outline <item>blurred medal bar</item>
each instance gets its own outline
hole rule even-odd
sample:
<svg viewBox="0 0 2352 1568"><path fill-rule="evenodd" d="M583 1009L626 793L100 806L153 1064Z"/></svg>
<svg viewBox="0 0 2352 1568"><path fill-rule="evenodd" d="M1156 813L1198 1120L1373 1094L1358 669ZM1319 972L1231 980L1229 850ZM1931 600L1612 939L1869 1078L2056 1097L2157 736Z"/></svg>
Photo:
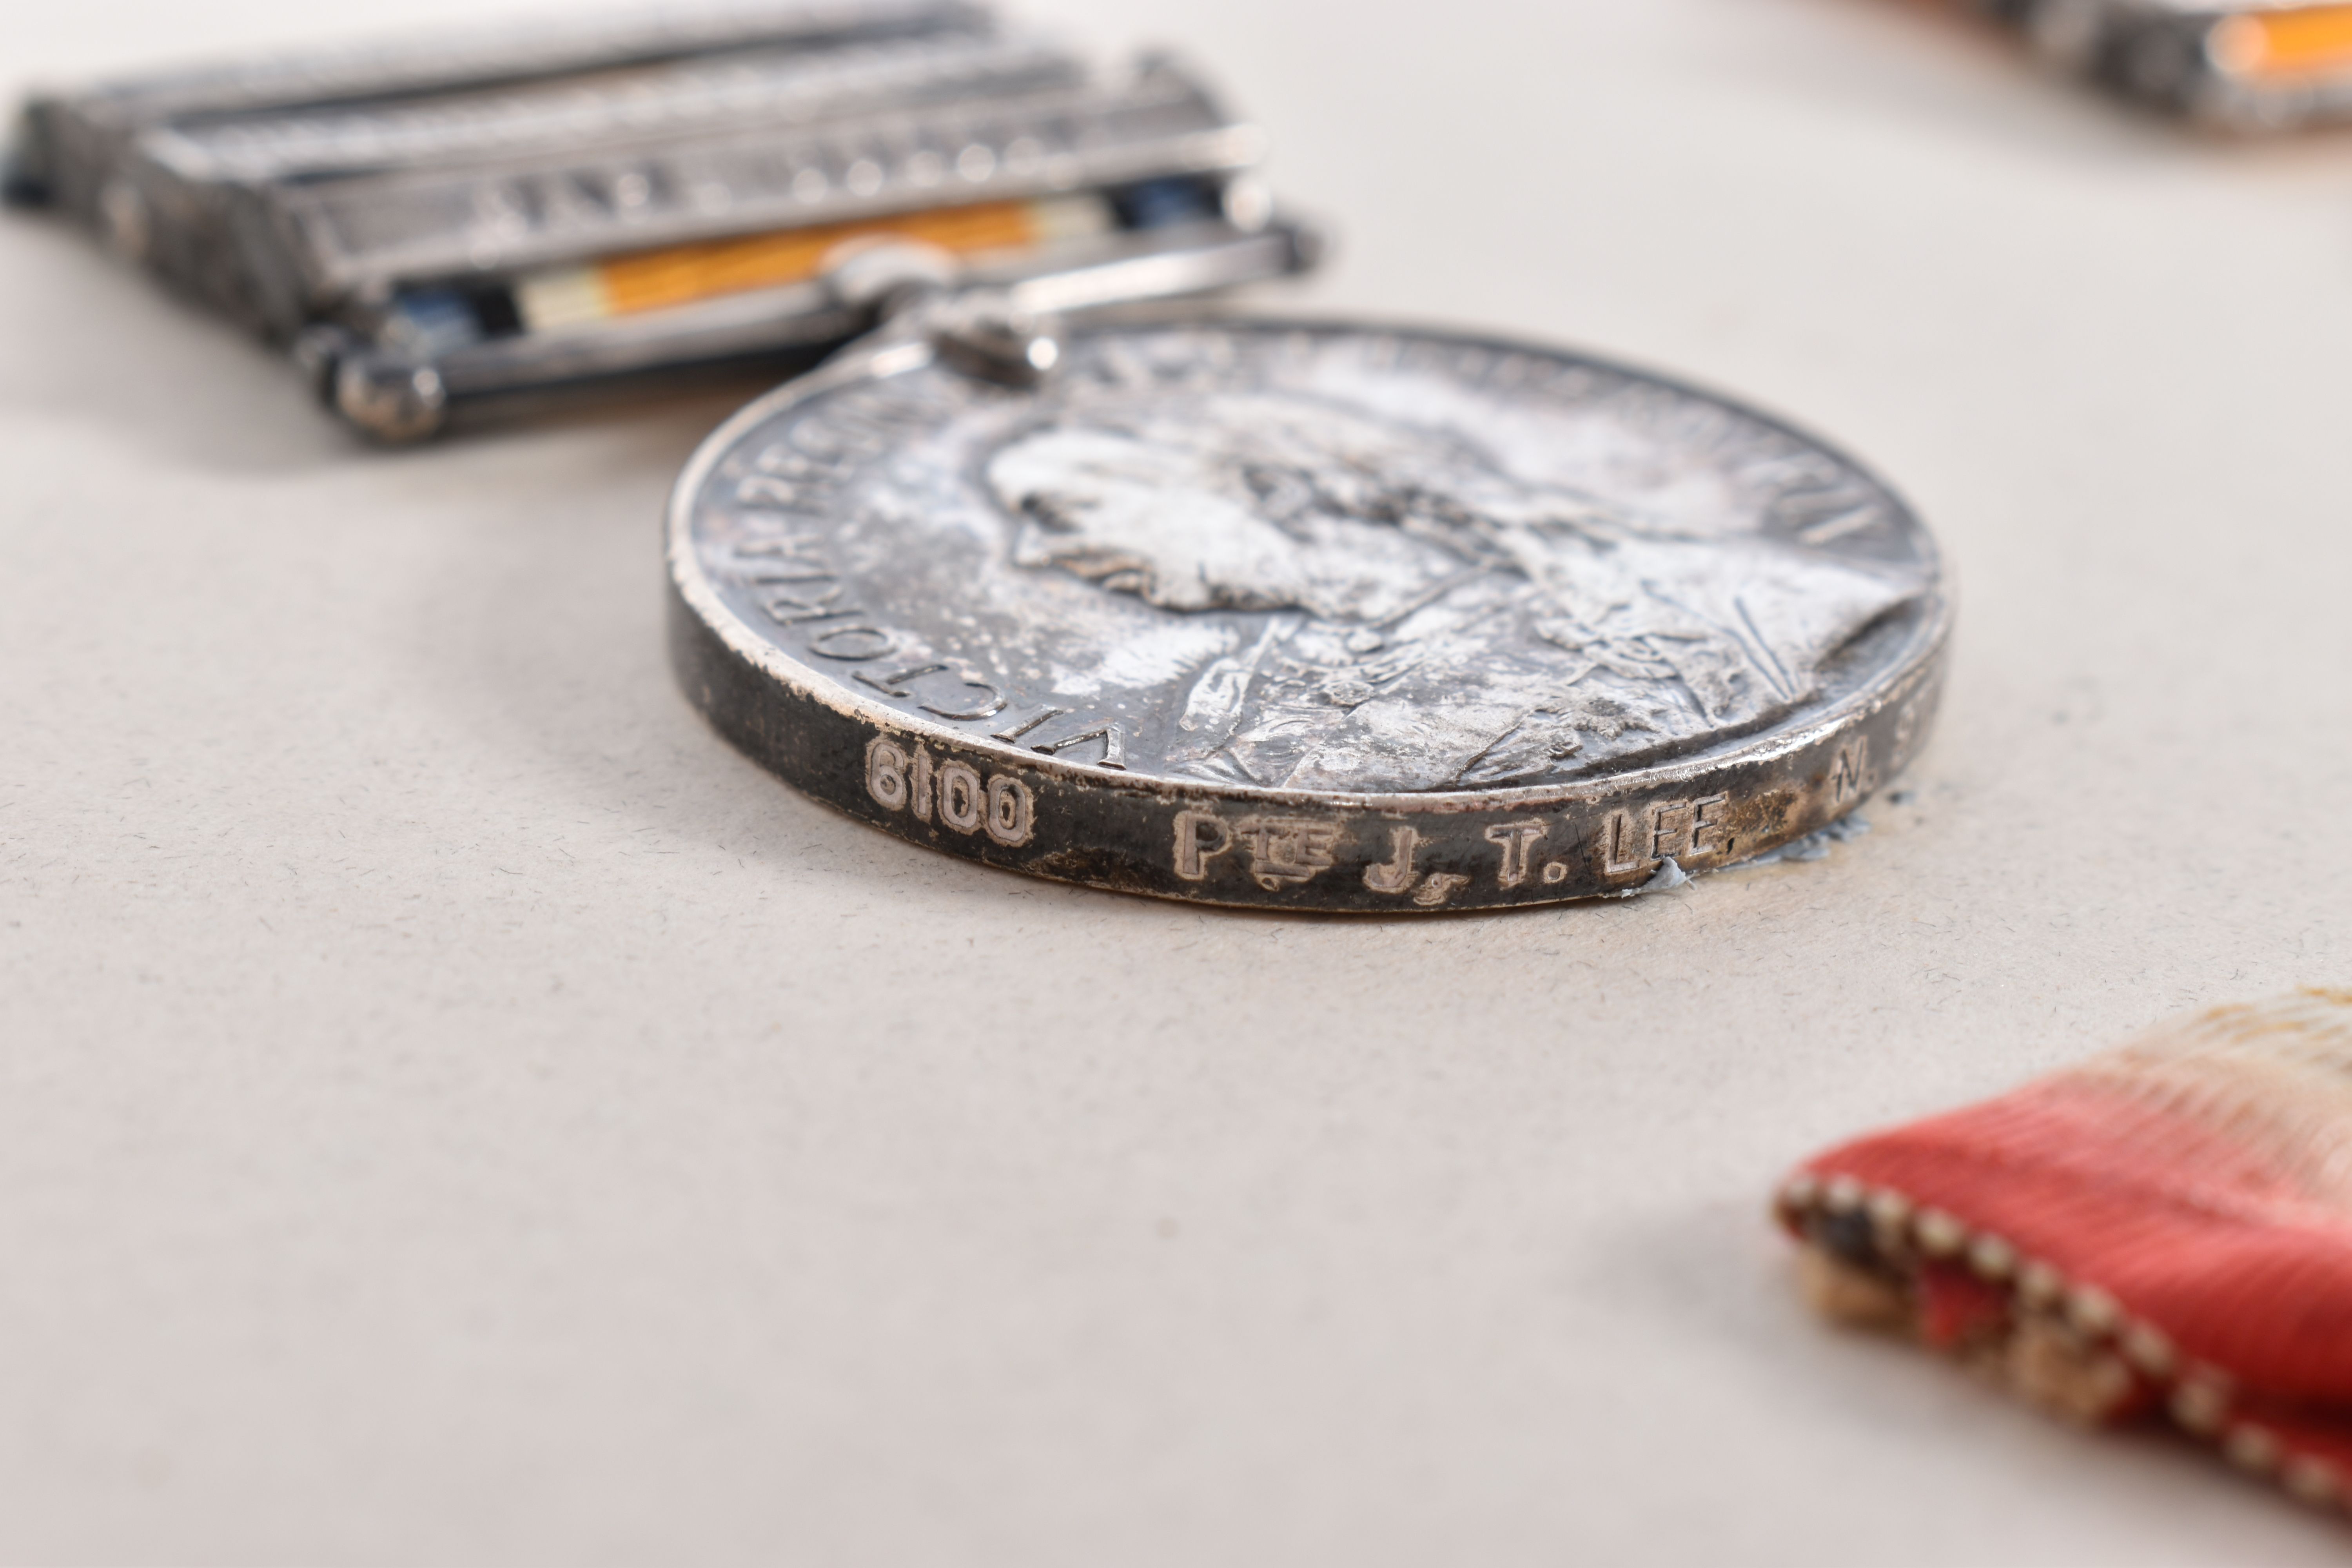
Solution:
<svg viewBox="0 0 2352 1568"><path fill-rule="evenodd" d="M2063 68L2164 110L2231 132L2266 132L2352 119L2352 5L2336 0L1976 0L1978 8L2020 28L2038 52Z"/></svg>
<svg viewBox="0 0 2352 1568"><path fill-rule="evenodd" d="M828 281L844 260L885 241L919 247L934 283L1025 290L1045 303L1098 303L1199 293L1305 268L1312 237L1278 216L1253 174L1263 141L1177 63L1153 57L1108 70L1049 40L1007 30L983 8L933 0L818 0L646 13L180 74L33 99L25 109L9 169L11 198L74 216L175 288L292 349L331 405L372 435L398 441L433 434L455 411L647 373L742 363L789 373L873 324L875 301Z"/></svg>

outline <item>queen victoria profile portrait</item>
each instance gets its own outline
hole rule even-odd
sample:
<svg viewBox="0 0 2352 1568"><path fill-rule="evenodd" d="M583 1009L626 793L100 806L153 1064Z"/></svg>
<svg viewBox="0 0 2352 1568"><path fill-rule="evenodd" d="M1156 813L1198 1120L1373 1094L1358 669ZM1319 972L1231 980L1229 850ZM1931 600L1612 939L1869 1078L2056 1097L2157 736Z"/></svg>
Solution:
<svg viewBox="0 0 2352 1568"><path fill-rule="evenodd" d="M986 459L985 484L1010 518L1013 560L1023 568L1066 573L1178 616L1229 613L1229 647L1183 677L1172 765L1195 776L1267 787L1406 792L1547 783L1607 763L1661 756L1765 726L1815 694L1839 650L1922 590L1916 578L1756 533L1686 534L1571 490L1517 479L1469 439L1295 393L1209 394L1135 415L1048 424L1015 436Z"/></svg>

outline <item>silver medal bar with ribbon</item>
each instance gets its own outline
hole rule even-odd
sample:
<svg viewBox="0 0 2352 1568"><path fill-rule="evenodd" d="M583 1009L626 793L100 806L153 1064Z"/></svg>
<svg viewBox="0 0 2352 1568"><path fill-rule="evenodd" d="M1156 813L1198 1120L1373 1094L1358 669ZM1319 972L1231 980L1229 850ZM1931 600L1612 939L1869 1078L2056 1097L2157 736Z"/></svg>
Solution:
<svg viewBox="0 0 2352 1568"><path fill-rule="evenodd" d="M175 288L289 347L333 408L380 438L417 439L463 410L645 373L740 363L795 369L877 322L877 304L844 281L859 254L883 246L940 286L1087 305L1201 293L1306 268L1316 255L1312 233L1277 213L1255 173L1264 141L1180 63L1155 57L1108 68L1050 39L1008 29L982 8L924 0L709 6L181 74L32 100L11 163L11 195L74 216Z"/></svg>

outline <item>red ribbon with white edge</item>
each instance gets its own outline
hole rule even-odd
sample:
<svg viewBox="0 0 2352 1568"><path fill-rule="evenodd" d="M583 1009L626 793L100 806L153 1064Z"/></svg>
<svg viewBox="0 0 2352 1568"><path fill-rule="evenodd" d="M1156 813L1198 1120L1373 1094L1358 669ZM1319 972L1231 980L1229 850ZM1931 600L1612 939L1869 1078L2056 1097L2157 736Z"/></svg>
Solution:
<svg viewBox="0 0 2352 1568"><path fill-rule="evenodd" d="M2352 1504L2352 993L2309 990L2264 1004L2219 1008L1988 1101L1843 1143L1808 1161L1778 1193L1778 1217L1802 1242L1806 1288L1816 1307L1840 1320L1906 1329L1927 1344L1981 1367L2031 1400L2087 1424L2166 1418L2307 1501L2341 1509Z"/></svg>

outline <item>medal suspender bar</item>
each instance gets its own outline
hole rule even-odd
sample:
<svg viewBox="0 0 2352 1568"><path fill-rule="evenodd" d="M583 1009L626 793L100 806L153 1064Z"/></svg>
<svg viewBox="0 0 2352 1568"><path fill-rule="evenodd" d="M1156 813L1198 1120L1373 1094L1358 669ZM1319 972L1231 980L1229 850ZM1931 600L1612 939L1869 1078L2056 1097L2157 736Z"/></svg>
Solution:
<svg viewBox="0 0 2352 1568"><path fill-rule="evenodd" d="M456 414L634 375L730 364L796 371L873 323L873 301L846 299L831 274L863 247L920 246L937 281L1100 302L1200 292L1304 269L1316 258L1314 236L1278 215L1252 173L1264 141L1179 65L1160 58L1108 71L1044 38L1008 34L977 7L902 3L733 8L604 23L525 46L509 37L183 76L33 102L25 118L11 190L74 215L173 287L291 349L329 405L373 437L402 441L434 434Z"/></svg>

